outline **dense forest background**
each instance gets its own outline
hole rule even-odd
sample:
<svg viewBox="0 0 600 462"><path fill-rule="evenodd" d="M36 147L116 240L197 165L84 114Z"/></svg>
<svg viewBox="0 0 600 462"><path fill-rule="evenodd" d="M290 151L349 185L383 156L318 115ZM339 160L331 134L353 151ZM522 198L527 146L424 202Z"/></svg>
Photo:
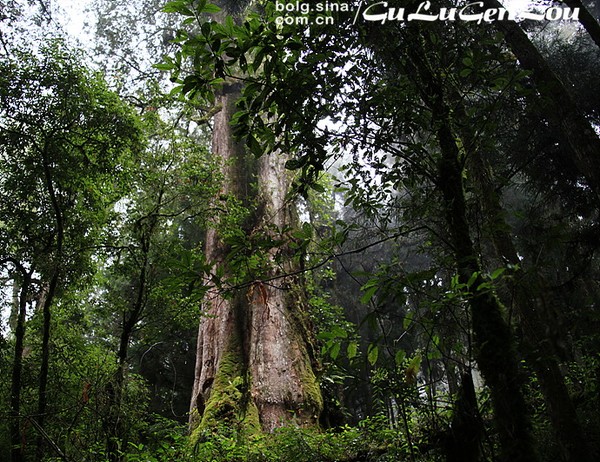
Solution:
<svg viewBox="0 0 600 462"><path fill-rule="evenodd" d="M512 1L509 6L537 14L579 8L579 18L483 22L459 20L394 21L400 7L413 12L423 3L408 0L390 7L386 20L368 21L356 14L373 2L309 2L172 0L90 0L81 32L67 28L60 1L4 0L0 5L0 459L13 461L449 461L596 461L600 456L600 232L600 1ZM465 6L466 1L431 1L431 11ZM478 8L501 9L497 0L484 0Z"/></svg>

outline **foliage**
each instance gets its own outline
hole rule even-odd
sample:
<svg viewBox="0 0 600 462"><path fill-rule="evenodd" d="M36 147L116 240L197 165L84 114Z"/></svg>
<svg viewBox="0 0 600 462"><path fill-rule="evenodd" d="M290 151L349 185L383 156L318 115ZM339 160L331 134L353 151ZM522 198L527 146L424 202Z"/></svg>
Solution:
<svg viewBox="0 0 600 462"><path fill-rule="evenodd" d="M139 123L130 108L109 91L99 76L94 76L78 63L78 58L64 50L64 45L58 40L42 47L38 56L30 51L16 51L12 57L4 57L2 61L2 139L3 174L1 187L4 199L2 210L2 253L31 263L39 271L47 271L47 253L41 250L55 239L58 230L51 218L59 208L64 226L65 239L73 241L67 248L69 261L75 262L88 255L104 224L111 218L110 206L124 194L127 182L131 179L133 162L143 146ZM75 270L76 265L65 266L66 275ZM21 240L10 239L20 235Z"/></svg>
<svg viewBox="0 0 600 462"><path fill-rule="evenodd" d="M255 462L301 462L318 461L322 462L335 461L382 461L402 460L406 455L406 448L400 435L388 427L386 420L380 416L360 422L358 426L340 428L334 431L325 432L312 429L304 429L293 427L283 427L272 434L255 436L250 439L241 438L227 428L215 429L203 437L194 449L195 460L212 460L220 462L250 461Z"/></svg>
<svg viewBox="0 0 600 462"><path fill-rule="evenodd" d="M179 86L174 90L209 102L224 81L240 79L244 84L234 122L249 151L258 156L279 150L296 156L286 166L300 173L299 192L320 191L317 181L326 164L344 151L348 157L339 182L347 203L369 220L372 228L402 245L404 238L416 240L427 264L415 267L400 258L369 268L361 282L361 302L373 309L366 319L381 320L387 303L390 318L402 319L403 332L379 322L374 341L365 347L366 361L371 367L391 361L392 367L369 371L384 378L376 382L383 393L394 399L391 370L404 363L406 352L391 345L410 330L418 330L425 356L414 355L403 368L410 376L422 374L432 409L436 407L440 392L435 383L447 380L449 387L458 388L453 369L470 370L475 358L484 372L494 404L516 402L502 393L497 367L511 367L505 374L515 386L513 396L521 395L518 365L502 300L514 310L525 339L520 347L525 350L546 322L524 305L544 298L541 291L511 301L510 291L520 290L521 279L544 274L533 254L520 258L528 244L510 234L529 220L506 220L501 196L522 195L521 183L533 193L545 196L539 185L558 177L557 196L536 202L547 221L555 206L568 216L564 201L574 200L589 219L583 227L593 228L598 207L586 208L593 196L573 186L582 181L594 188L587 175L566 156L568 133L556 136L530 118L532 113L549 119L548 126L558 126L550 113L541 114L534 92L548 95L538 69L523 69L503 45L504 39L515 50L515 42L491 28L476 29L467 24L385 25L357 24L349 14L334 13L335 25L321 25L308 14L308 23L276 21L275 5L268 1L260 15L249 15L241 25L228 18L221 22L204 20L205 3L173 2L170 7L186 16L185 25L197 28L180 32L177 41L182 48L160 67L171 72ZM325 353L338 359L347 335L344 327L321 332ZM557 225L548 230L548 246L557 249L562 245L552 238L569 233ZM569 396L557 397L546 387L544 399L568 402ZM559 167L540 165L540 149ZM524 405L512 413L496 412L496 416L525 414ZM523 164L514 152L518 151L530 161ZM534 355L527 360L534 364L541 360ZM417 366L425 358L426 366L421 372ZM544 366L537 366L536 373L544 375ZM351 342L350 353L355 357L355 344ZM530 141L520 136L535 133ZM325 306L323 300L315 299L317 306ZM513 444L505 437L504 446Z"/></svg>
<svg viewBox="0 0 600 462"><path fill-rule="evenodd" d="M0 459L10 452L15 420L29 457L36 439L43 439L44 460L145 461L273 461L496 460L508 444L502 435L502 389L494 380L509 376L526 399L513 415L531 417L531 432L541 460L593 460L600 446L598 415L598 313L598 193L585 170L557 109L574 101L583 120L598 124L598 49L577 29L565 40L566 24L519 25L531 33L546 62L568 86L568 102L547 90L554 84L516 55L511 37L492 24L476 25L461 21L374 24L355 20L352 11L329 11L334 23L315 22L316 8L294 24L279 21L275 1L254 2L257 11L247 12L248 2L174 0L163 5L147 0L126 8L110 0L96 0L99 55L123 54L125 60L100 59L113 85L139 110L139 114L107 87L102 77L81 64L86 58L55 39L23 49L10 45L23 28L0 32L0 253L3 317L9 321L0 333ZM245 429L230 418L249 384L231 356L220 358L225 368L204 412L210 423L188 437L185 426L193 381L196 328L208 290L230 299L238 288L262 295L265 274L280 279L293 262L295 283L305 290L310 311L295 313L325 397L322 429L287 426L263 435L255 408ZM208 152L210 119L222 109L214 101L234 83L242 86L232 127L252 157L285 152L296 190L301 227L251 226L258 202L223 193L222 164ZM209 227L223 237L226 270L206 261L204 248ZM40 416L35 406L42 364L48 364L47 409ZM1 26L24 17L24 3L10 0L2 9ZM171 53L150 71L137 36L153 58ZM57 291L45 311L44 294L54 279ZM47 20L46 2L39 2L39 25ZM237 345L226 354L241 355L247 346ZM18 417L11 382L18 384ZM168 71L173 85L158 84ZM505 366L511 353L521 364ZM483 362L493 357L493 376ZM508 341L498 349L499 331ZM481 337L482 321L492 327ZM475 451L466 449L475 434Z"/></svg>

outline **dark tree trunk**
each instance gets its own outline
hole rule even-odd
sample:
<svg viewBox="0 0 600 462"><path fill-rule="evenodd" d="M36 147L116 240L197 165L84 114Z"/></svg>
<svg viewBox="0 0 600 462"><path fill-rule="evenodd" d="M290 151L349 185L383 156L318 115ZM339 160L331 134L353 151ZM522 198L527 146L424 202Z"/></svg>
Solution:
<svg viewBox="0 0 600 462"><path fill-rule="evenodd" d="M588 446L573 403L569 394L556 357L556 353L545 333L549 331L549 325L543 320L552 318L545 308L541 283L533 274L514 282L512 286L513 294L513 303L523 336L523 349L524 355L538 377L541 390L548 404L549 415L563 453L564 460L572 462L590 462L595 459ZM515 266L522 264L512 241L500 202L489 175L492 170L490 166L486 165L478 152L472 151L469 156L473 166L474 178L479 184L483 209L483 215L487 218L492 242L499 256L505 261ZM472 144L467 140L467 148Z"/></svg>
<svg viewBox="0 0 600 462"><path fill-rule="evenodd" d="M140 247L142 254L142 259L137 281L137 290L130 309L123 314L123 321L117 355L118 366L114 378L107 389L108 399L108 415L106 421L107 453L110 462L116 462L122 459L118 448L126 448L128 443L128 432L123 423L123 413L127 411L123 409L123 400L126 384L126 375L129 357L129 349L134 330L141 318L146 306L146 302L150 264L149 256L151 249L151 241L157 222L156 216L152 213L141 219L149 222L148 227L140 226L144 229L140 238ZM157 210L161 207L164 191L161 190L158 197Z"/></svg>
<svg viewBox="0 0 600 462"><path fill-rule="evenodd" d="M543 319L552 319L552 315L546 311L542 295L544 291L538 278L532 274L524 279L520 278L512 284L513 302L523 337L523 354L536 373L542 391L549 407L549 415L563 452L564 460L585 462L595 460L585 440L583 429L578 420L575 407L569 394L554 351L548 338L544 334L550 331L550 326ZM498 256L504 261L515 266L522 265L505 220L505 213L500 203L500 198L493 181L493 168L485 162L473 133L460 96L456 93L453 98L454 112L457 118L474 181L478 187L481 206L486 222L485 227Z"/></svg>
<svg viewBox="0 0 600 462"><path fill-rule="evenodd" d="M24 437L21 431L21 399L22 361L24 349L24 344L27 303L31 281L31 274L27 272L22 267L21 272L22 276L21 287L19 297L19 305L15 330L15 346L12 373L10 400L10 412L11 416L10 425L11 458L11 462L22 462L24 459Z"/></svg>
<svg viewBox="0 0 600 462"><path fill-rule="evenodd" d="M459 393L454 406L452 421L449 434L445 445L446 459L447 462L478 462L480 459L480 444L483 430L480 416L478 408L475 390L471 372L467 371L462 376Z"/></svg>
<svg viewBox="0 0 600 462"><path fill-rule="evenodd" d="M37 422L40 428L44 428L47 405L47 388L49 371L50 351L51 309L58 281L58 273L56 272L52 277L49 285L43 289L41 302L43 318L42 347L42 359L40 368L40 372L38 392L38 411ZM38 460L42 459L44 452L44 438L41 433L37 435L36 448L36 452Z"/></svg>
<svg viewBox="0 0 600 462"><path fill-rule="evenodd" d="M446 217L456 257L459 281L465 285L473 274L478 274L472 285L474 292L469 301L471 313L477 363L490 390L494 407L494 416L501 444L503 460L513 462L532 462L538 459L533 448L530 424L522 389L522 381L513 336L502 314L503 309L495 296L488 291L476 289L484 282L471 239L467 222L462 181L462 169L458 157L459 152L448 120L441 119L438 137L442 151L439 173L439 185L443 195L446 208Z"/></svg>
<svg viewBox="0 0 600 462"><path fill-rule="evenodd" d="M52 271L42 307L43 313L42 338L42 354L40 370L38 393L38 410L37 423L42 430L45 422L47 403L47 391L50 356L51 309L55 296L61 271L63 254L64 230L64 221L63 212L56 193L50 163L48 159L47 146L42 153L43 161L44 179L54 214L55 226L56 247L55 251ZM36 449L37 458L41 461L44 451L44 436L40 433L37 438Z"/></svg>
<svg viewBox="0 0 600 462"><path fill-rule="evenodd" d="M430 65L417 50L410 50L411 60L418 77L419 88L425 102L431 110L437 138L441 152L438 168L437 186L442 194L446 221L455 258L459 281L465 285L474 274L475 279L471 286L472 293L468 301L471 313L471 324L474 336L475 358L487 385L490 389L494 412L494 417L500 441L503 462L534 462L537 458L531 435L531 427L522 388L523 383L513 335L503 316L503 307L494 294L478 287L485 282L470 233L467 217L463 181L462 155L458 146L450 117L451 111L445 99L444 91Z"/></svg>

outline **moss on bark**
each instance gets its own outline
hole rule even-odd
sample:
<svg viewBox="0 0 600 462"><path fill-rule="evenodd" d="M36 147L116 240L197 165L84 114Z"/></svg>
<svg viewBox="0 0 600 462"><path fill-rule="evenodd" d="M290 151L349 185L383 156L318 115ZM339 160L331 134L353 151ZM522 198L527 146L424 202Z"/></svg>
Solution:
<svg viewBox="0 0 600 462"><path fill-rule="evenodd" d="M191 443L194 445L198 443L206 430L213 430L224 425L236 430L244 436L260 433L261 429L258 410L250 398L249 393L248 378L241 341L237 335L233 335L219 362L218 371L212 384L210 394L207 400L202 414L199 418L200 423L193 431L191 435Z"/></svg>

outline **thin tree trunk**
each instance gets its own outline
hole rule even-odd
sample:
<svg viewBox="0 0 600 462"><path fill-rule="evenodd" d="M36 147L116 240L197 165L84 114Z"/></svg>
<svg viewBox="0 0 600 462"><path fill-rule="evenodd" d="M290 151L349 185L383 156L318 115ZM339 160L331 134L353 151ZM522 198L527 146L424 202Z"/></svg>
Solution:
<svg viewBox="0 0 600 462"><path fill-rule="evenodd" d="M9 317L9 321L8 324L11 331L13 331L16 329L19 312L20 302L19 304L20 296L19 298L20 289L18 285L14 283L12 290L12 298L11 309Z"/></svg>
<svg viewBox="0 0 600 462"><path fill-rule="evenodd" d="M54 214L56 229L56 252L54 256L54 261L52 273L43 305L42 346L42 354L40 370L38 393L38 411L37 422L40 428L44 428L47 404L47 390L50 356L51 309L55 296L61 271L63 254L64 230L64 220L63 213L54 186L50 164L48 160L47 145L42 153L43 161L44 179ZM39 461L43 457L44 447L44 436L40 433L37 438L36 447L36 454Z"/></svg>
<svg viewBox="0 0 600 462"><path fill-rule="evenodd" d="M23 277L19 297L19 305L15 331L15 346L12 373L10 401L10 412L11 416L10 425L11 462L22 462L24 459L24 445L23 436L21 432L21 402L20 395L21 391L22 369L22 357L23 359L27 303L31 281L31 274L22 269L20 270Z"/></svg>
<svg viewBox="0 0 600 462"><path fill-rule="evenodd" d="M129 348L133 331L140 317L143 310L146 286L147 268L147 257L146 255L140 273L139 286L136 299L130 313L124 313L123 326L121 332L117 357L118 364L116 373L113 381L110 385L108 406L109 414L107 421L107 454L109 461L114 462L120 461L122 457L119 453L119 448L127 448L126 430L123 427L121 416L123 412L122 405Z"/></svg>
<svg viewBox="0 0 600 462"><path fill-rule="evenodd" d="M37 424L43 429L45 421L47 405L47 388L49 371L50 349L51 309L58 281L58 272L55 272L46 290L42 295L42 307L43 321L42 344L42 359L40 368L40 372L38 392L38 407ZM38 460L42 460L44 449L44 438L40 431L37 437L36 446L36 452Z"/></svg>
<svg viewBox="0 0 600 462"><path fill-rule="evenodd" d="M143 229L140 239L140 246L142 254L142 260L138 275L136 296L130 309L123 314L123 322L117 355L118 367L113 381L110 385L109 394L109 416L107 420L107 454L110 462L116 462L122 459L118 448L126 448L128 443L127 438L127 430L123 425L122 416L123 397L126 385L125 381L129 355L129 348L135 327L140 320L146 306L146 300L148 288L148 280L150 268L150 256L152 236L158 223L154 211L140 219L148 222L148 226L139 226ZM160 189L155 212L161 208L164 194L164 189Z"/></svg>

